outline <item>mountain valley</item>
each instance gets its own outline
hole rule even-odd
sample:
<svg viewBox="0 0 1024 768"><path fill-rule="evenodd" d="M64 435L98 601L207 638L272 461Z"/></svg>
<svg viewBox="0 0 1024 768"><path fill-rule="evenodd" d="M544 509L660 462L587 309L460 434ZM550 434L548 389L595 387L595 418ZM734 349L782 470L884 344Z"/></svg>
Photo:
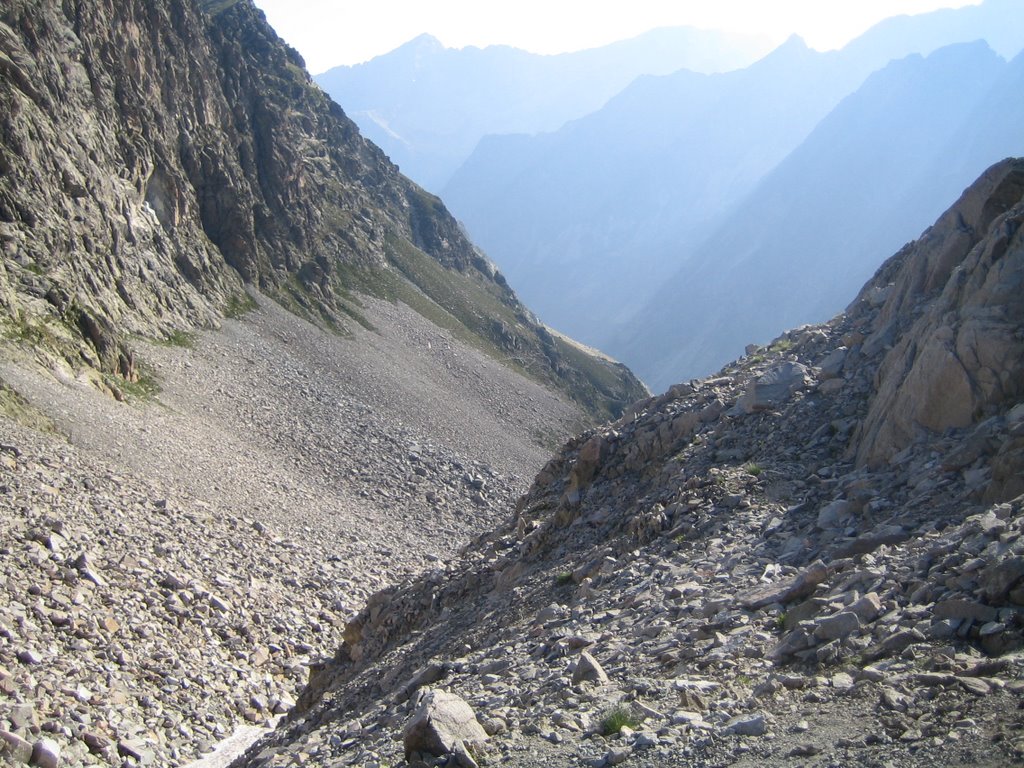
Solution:
<svg viewBox="0 0 1024 768"><path fill-rule="evenodd" d="M958 182L997 145L1012 155L1022 107L1003 103L1004 122L939 117L953 98L985 110L1020 88L1020 66L981 42L945 47L948 14L915 28L936 50L889 65L842 102L839 90L820 94L823 121L776 115L788 149L748 178L739 210L760 230L792 220L825 243L853 204L829 185L863 198L843 165L866 165L883 130L901 132L878 169L881 207L909 201L938 212L900 237L915 238L834 301L853 301L826 323L801 325L748 348L714 374L649 390L625 365L543 324L438 198L408 179L311 80L298 53L280 41L251 0L8 1L0 11L0 765L222 768L487 766L1008 765L1024 758L1024 158L999 159ZM747 72L643 78L609 105L670 82L714 112L708 81L751 79ZM781 183L806 188L805 211L771 209ZM820 56L793 39L760 66ZM686 301L686 275L664 273L664 303ZM881 49L911 39L894 20L874 32ZM934 85L954 72L969 73L977 89ZM650 319L649 333L673 355L678 341ZM719 239L728 269L744 267L738 246ZM926 140L913 131L925 115L945 126ZM847 126L882 112L891 122L868 120L861 144ZM849 227L881 227L881 212Z"/></svg>

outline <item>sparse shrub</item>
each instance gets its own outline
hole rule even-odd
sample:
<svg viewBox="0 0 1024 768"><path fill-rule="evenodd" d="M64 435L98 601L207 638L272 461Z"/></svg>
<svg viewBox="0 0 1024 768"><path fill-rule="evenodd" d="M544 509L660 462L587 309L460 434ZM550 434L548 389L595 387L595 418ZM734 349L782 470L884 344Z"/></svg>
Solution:
<svg viewBox="0 0 1024 768"><path fill-rule="evenodd" d="M562 586L570 584L573 582L573 575L571 571L562 571L557 574L555 579L557 584Z"/></svg>
<svg viewBox="0 0 1024 768"><path fill-rule="evenodd" d="M174 330L158 343L164 346L178 347L191 349L195 347L197 336L195 333L179 330Z"/></svg>
<svg viewBox="0 0 1024 768"><path fill-rule="evenodd" d="M756 477L761 475L763 471L762 467L755 463L751 463L745 468L747 473L751 475Z"/></svg>
<svg viewBox="0 0 1024 768"><path fill-rule="evenodd" d="M623 727L628 727L634 729L640 726L641 721L632 708L626 705L618 704L606 711L602 716L600 720L600 733L604 736L610 736L619 733Z"/></svg>

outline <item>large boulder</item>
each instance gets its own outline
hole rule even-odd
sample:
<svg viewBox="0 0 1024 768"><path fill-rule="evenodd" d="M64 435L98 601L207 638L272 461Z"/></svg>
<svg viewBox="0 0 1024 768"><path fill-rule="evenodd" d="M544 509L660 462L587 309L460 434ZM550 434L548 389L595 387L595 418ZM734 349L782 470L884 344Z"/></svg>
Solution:
<svg viewBox="0 0 1024 768"><path fill-rule="evenodd" d="M478 721L473 710L466 701L456 694L442 690L431 690L423 696L416 711L404 730L403 739L406 758L416 752L440 756L453 753L459 742L471 744L486 741L488 736Z"/></svg>
<svg viewBox="0 0 1024 768"><path fill-rule="evenodd" d="M806 386L810 382L809 370L799 362L785 361L765 373L750 384L745 394L738 399L737 406L747 414L772 409L785 402L796 392Z"/></svg>

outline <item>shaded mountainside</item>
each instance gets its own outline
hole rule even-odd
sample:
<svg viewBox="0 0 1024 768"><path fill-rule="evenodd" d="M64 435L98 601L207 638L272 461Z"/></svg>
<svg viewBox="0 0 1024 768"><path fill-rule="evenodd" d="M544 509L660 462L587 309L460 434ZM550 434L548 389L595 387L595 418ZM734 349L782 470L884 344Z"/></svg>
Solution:
<svg viewBox="0 0 1024 768"><path fill-rule="evenodd" d="M366 321L360 311L359 293L405 302L437 324L527 374L563 391L597 416L608 416L644 392L624 368L584 355L546 332L519 302L498 272L466 238L440 201L407 180L310 79L298 54L281 43L251 2L143 2L71 4L17 0L0 11L0 103L0 238L4 251L0 302L9 334L78 365L82 363L131 379L136 375L129 335L165 338L183 330L216 325L219 316L247 306L246 286L256 288L317 322L340 331Z"/></svg>
<svg viewBox="0 0 1024 768"><path fill-rule="evenodd" d="M313 680L288 724L237 764L251 766L358 764L401 761L423 766L449 751L464 766L471 755L504 765L749 765L808 760L820 764L1004 765L1024 755L1024 671L1018 651L1024 643L1024 336L1024 159L994 165L924 234L885 263L845 313L825 325L797 328L707 379L680 386L640 404L616 422L574 438L543 469L506 524L464 549L460 561L378 594L346 629L346 643ZM474 709L483 734L449 694L423 695L426 687L457 694ZM424 737L423 725L432 718L440 745Z"/></svg>

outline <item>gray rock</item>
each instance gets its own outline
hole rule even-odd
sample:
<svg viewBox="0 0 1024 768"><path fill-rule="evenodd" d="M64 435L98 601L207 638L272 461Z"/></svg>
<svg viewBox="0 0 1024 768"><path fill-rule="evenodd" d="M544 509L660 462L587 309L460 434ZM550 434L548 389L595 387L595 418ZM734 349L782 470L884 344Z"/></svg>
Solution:
<svg viewBox="0 0 1024 768"><path fill-rule="evenodd" d="M841 373L848 354L848 349L844 346L840 346L827 355L818 365L820 373L819 377L822 381L837 378Z"/></svg>
<svg viewBox="0 0 1024 768"><path fill-rule="evenodd" d="M809 380L809 372L806 366L789 360L768 371L750 384L745 394L738 398L737 407L747 414L777 407L789 399L793 393L806 386Z"/></svg>
<svg viewBox="0 0 1024 768"><path fill-rule="evenodd" d="M1013 588L1024 580L1024 556L1013 556L987 567L981 574L981 581L983 589L983 596L988 602L997 604L1005 602L1009 593Z"/></svg>
<svg viewBox="0 0 1024 768"><path fill-rule="evenodd" d="M817 526L824 530L840 527L843 523L853 515L854 509L853 505L850 501L843 499L836 499L820 510L817 519Z"/></svg>
<svg viewBox="0 0 1024 768"><path fill-rule="evenodd" d="M844 638L856 632L861 627L861 621L857 614L847 610L828 617L821 618L815 622L814 635L817 639L830 641Z"/></svg>
<svg viewBox="0 0 1024 768"><path fill-rule="evenodd" d="M13 764L28 764L33 754L33 745L18 735L4 730L0 730L0 756L8 760Z"/></svg>
<svg viewBox="0 0 1024 768"><path fill-rule="evenodd" d="M56 742L47 738L38 741L34 744L30 764L42 768L59 768L61 753L61 748Z"/></svg>
<svg viewBox="0 0 1024 768"><path fill-rule="evenodd" d="M416 752L438 755L452 754L459 742L473 743L486 741L488 737L469 704L457 694L441 690L432 690L425 694L412 718L403 731L403 741L406 757Z"/></svg>
<svg viewBox="0 0 1024 768"><path fill-rule="evenodd" d="M593 656L584 650L580 655L574 668L572 679L574 685L584 682L589 682L601 684L608 684L609 678L601 666Z"/></svg>
<svg viewBox="0 0 1024 768"><path fill-rule="evenodd" d="M622 764L629 758L632 753L632 749L627 745L622 747L614 747L608 750L604 756L603 765L609 766Z"/></svg>
<svg viewBox="0 0 1024 768"><path fill-rule="evenodd" d="M960 599L951 599L936 603L932 608L932 615L939 619L945 619L966 620L982 622L989 622L995 620L997 613L996 609L975 601Z"/></svg>
<svg viewBox="0 0 1024 768"><path fill-rule="evenodd" d="M730 719L723 727L723 733L742 736L761 736L765 734L767 730L767 724L765 716L763 713L738 715Z"/></svg>
<svg viewBox="0 0 1024 768"><path fill-rule="evenodd" d="M815 561L797 576L791 579L757 587L742 594L739 598L740 605L749 610L753 610L777 603L787 603L810 595L828 576L828 568L820 561Z"/></svg>
<svg viewBox="0 0 1024 768"><path fill-rule="evenodd" d="M28 729L39 726L37 717L34 708L31 704L20 704L12 707L8 716L9 722L17 729Z"/></svg>
<svg viewBox="0 0 1024 768"><path fill-rule="evenodd" d="M858 616L865 623L873 621L881 614L882 606L879 596L873 592L865 595L850 605L847 610Z"/></svg>
<svg viewBox="0 0 1024 768"><path fill-rule="evenodd" d="M454 759L459 768L479 768L479 765L472 755L464 742L460 740L455 745L453 752Z"/></svg>

